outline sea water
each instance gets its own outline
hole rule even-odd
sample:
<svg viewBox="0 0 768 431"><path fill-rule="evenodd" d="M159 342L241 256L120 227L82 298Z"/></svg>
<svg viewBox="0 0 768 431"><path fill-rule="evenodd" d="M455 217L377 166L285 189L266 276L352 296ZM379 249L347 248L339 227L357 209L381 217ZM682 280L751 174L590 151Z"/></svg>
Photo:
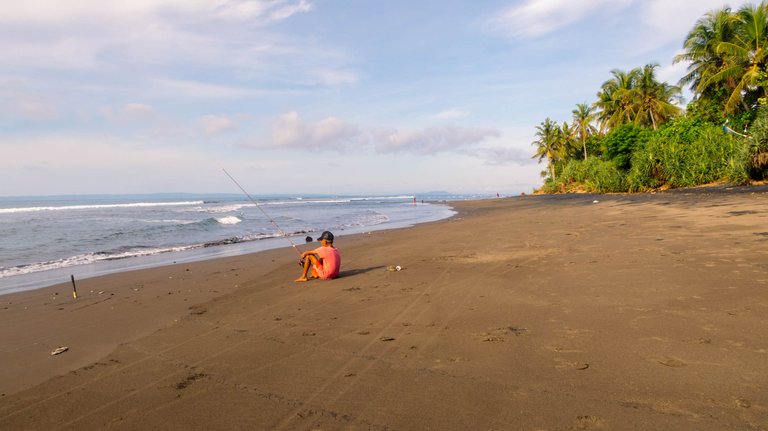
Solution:
<svg viewBox="0 0 768 431"><path fill-rule="evenodd" d="M0 197L0 294L37 288L68 281L71 275L78 279L115 272L246 253L291 245L285 238L302 247L306 237L316 238L324 230L331 230L338 238L349 234L407 226L447 218L454 213L449 206L428 202L479 198L483 196L306 196L256 196L253 201L242 195L151 194L153 195L22 197Z"/></svg>

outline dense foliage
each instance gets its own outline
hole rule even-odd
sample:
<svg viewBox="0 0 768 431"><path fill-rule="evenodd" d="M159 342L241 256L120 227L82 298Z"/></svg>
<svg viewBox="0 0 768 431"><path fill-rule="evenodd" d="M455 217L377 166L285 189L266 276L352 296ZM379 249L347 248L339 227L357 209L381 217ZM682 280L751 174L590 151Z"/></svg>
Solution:
<svg viewBox="0 0 768 431"><path fill-rule="evenodd" d="M677 86L657 81L655 74L657 63L626 71L615 69L599 89L596 102L576 104L571 122L559 123L549 118L536 127L536 158L547 163L543 192L589 191L594 192L643 191L667 187L685 187L723 181L741 184L767 179L768 173L768 18L768 0L755 5L749 3L734 11L727 7L709 12L697 21L683 43L683 52L674 60L688 62L688 71ZM681 86L689 86L694 96L684 111L680 106Z"/></svg>

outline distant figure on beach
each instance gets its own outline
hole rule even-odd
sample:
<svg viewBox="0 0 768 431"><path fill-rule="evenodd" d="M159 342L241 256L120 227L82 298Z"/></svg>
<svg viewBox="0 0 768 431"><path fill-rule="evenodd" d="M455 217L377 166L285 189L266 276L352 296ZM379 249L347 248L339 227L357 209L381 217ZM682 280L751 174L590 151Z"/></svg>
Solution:
<svg viewBox="0 0 768 431"><path fill-rule="evenodd" d="M322 245L315 250L303 252L301 256L303 263L303 274L294 282L304 282L314 278L327 279L337 278L339 274L341 262L339 251L333 246L334 236L330 231L324 231L318 239Z"/></svg>

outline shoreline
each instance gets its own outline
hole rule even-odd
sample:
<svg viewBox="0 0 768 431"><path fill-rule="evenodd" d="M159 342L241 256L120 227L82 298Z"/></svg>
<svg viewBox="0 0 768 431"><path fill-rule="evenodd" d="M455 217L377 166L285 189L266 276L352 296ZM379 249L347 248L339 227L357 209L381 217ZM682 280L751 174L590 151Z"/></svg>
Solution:
<svg viewBox="0 0 768 431"><path fill-rule="evenodd" d="M249 254L276 249L285 248L286 237L277 236L229 243L224 240L219 244L211 246L204 244L196 246L177 246L188 249L141 256L132 256L125 258L108 259L33 272L0 278L3 287L0 291L0 297L7 294L44 288L60 284L74 276L77 281L116 273L146 269L181 263L189 263ZM455 212L448 201L429 201L422 203L446 207L446 213L442 219L434 220L434 215L425 215L415 221L397 221L359 227L354 227L338 231L341 236L384 230L398 229L441 220L452 217ZM289 236L300 247L304 245L304 234L314 235L315 233L306 232L299 235Z"/></svg>
<svg viewBox="0 0 768 431"><path fill-rule="evenodd" d="M768 370L768 252L765 247L768 194L764 189L712 190L691 192L675 191L644 195L544 195L457 202L455 217L407 228L344 236L336 245L342 251L342 278L295 284L298 267L287 249L101 276L78 283L79 299L72 300L67 284L0 296L0 358L7 366L0 370L0 428L114 428L126 429L211 427L265 429L470 429L761 429L768 417ZM402 265L402 272L386 272L386 265ZM70 349L54 357L50 352L60 345Z"/></svg>

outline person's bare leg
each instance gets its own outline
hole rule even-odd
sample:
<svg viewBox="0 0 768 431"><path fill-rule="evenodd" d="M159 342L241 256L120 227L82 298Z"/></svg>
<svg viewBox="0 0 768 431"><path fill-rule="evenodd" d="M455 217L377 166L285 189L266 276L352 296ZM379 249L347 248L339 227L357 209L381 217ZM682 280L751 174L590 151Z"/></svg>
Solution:
<svg viewBox="0 0 768 431"><path fill-rule="evenodd" d="M305 260L303 270L303 272L301 276L294 281L297 282L304 282L309 280L308 275L310 269L314 265L319 263L317 259L314 255L309 255ZM316 278L315 276L310 278Z"/></svg>

